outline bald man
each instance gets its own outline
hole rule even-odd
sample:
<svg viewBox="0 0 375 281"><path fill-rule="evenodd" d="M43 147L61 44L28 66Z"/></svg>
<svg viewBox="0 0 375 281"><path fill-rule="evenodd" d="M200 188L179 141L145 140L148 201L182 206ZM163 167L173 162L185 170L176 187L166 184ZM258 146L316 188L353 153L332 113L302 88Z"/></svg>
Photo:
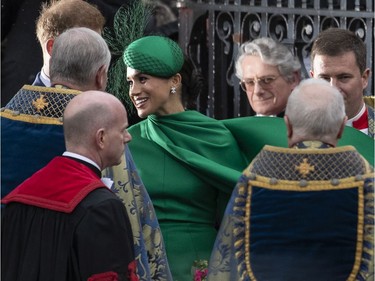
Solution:
<svg viewBox="0 0 375 281"><path fill-rule="evenodd" d="M292 92L288 100L284 118L286 123L289 148L266 145L245 170L238 181L228 205L211 256L208 280L249 280L253 277L259 280L275 281L284 280L300 280L302 275L304 281L328 280L333 281L352 280L373 280L374 242L374 222L373 215L374 193L374 178L373 167L351 146L335 147L345 127L346 117L344 99L338 90L326 81L319 79L308 79L301 82Z"/></svg>
<svg viewBox="0 0 375 281"><path fill-rule="evenodd" d="M53 52L50 67L51 82L56 87L39 87L29 86L16 95L0 114L1 124L1 160L3 164L1 170L1 186L2 198L37 171L49 163L54 157L62 154L66 149L63 133L63 112L70 100L80 95L81 91L97 90L102 91L106 86L108 69L111 55L107 45L104 40L98 33L86 28L81 27L68 29L56 38L54 42ZM121 165L107 168L103 173L114 181L112 187L126 207L133 231L135 256L137 260L137 274L144 281L161 277L164 280L171 280L169 267L167 262L163 240L152 203L137 171L128 146L126 146ZM101 152L92 156L101 169L109 165ZM81 121L77 123L79 132L94 124L92 118L87 126L82 126ZM105 148L110 153L114 153L115 143ZM90 103L90 99L81 101ZM79 149L86 148L87 143ZM117 109L113 112L123 112ZM100 116L98 112L94 113Z"/></svg>
<svg viewBox="0 0 375 281"><path fill-rule="evenodd" d="M2 280L54 281L103 280L138 280L135 274L136 267L134 254L132 232L127 212L122 202L101 180L101 170L120 163L125 151L126 145L132 139L127 130L128 122L126 110L120 101L111 94L97 91L87 91L73 98L66 108L64 114L64 131L66 150L62 156L57 156L43 168L30 177L4 198L2 202L6 204L2 219Z"/></svg>

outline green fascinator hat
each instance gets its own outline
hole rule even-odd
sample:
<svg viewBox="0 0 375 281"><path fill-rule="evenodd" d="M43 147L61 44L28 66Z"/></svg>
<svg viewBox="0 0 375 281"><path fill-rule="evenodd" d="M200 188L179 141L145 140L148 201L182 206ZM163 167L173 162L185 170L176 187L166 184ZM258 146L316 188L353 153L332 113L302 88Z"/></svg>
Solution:
<svg viewBox="0 0 375 281"><path fill-rule="evenodd" d="M127 66L146 74L158 77L170 77L181 71L184 61L184 56L182 50L177 43L167 37L159 36L146 36L132 42L126 49L123 56L124 61Z"/></svg>

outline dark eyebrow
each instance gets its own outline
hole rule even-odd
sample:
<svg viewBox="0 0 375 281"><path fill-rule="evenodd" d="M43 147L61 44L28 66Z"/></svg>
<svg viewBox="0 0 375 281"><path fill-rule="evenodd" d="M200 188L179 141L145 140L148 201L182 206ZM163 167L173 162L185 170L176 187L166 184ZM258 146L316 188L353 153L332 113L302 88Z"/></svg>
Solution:
<svg viewBox="0 0 375 281"><path fill-rule="evenodd" d="M348 73L344 72L345 73L340 73L334 76L334 77L347 76L353 76L353 75L352 73ZM328 74L321 73L317 76L322 77L332 77L332 76Z"/></svg>
<svg viewBox="0 0 375 281"><path fill-rule="evenodd" d="M135 77L136 78L141 75L145 73L140 72L136 72L132 77ZM129 76L125 77L128 79L129 79Z"/></svg>
<svg viewBox="0 0 375 281"><path fill-rule="evenodd" d="M336 76L351 76L352 78L353 74L349 73L341 73L338 75Z"/></svg>

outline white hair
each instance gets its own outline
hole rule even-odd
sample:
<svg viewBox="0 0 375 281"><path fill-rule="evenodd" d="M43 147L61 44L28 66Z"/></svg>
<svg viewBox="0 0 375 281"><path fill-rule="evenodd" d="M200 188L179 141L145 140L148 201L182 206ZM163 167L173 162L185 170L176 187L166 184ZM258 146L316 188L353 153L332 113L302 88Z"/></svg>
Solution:
<svg viewBox="0 0 375 281"><path fill-rule="evenodd" d="M285 77L287 81L294 82L295 75L293 74L297 71L300 75L301 65L299 61L287 47L281 43L276 41L271 38L265 37L243 43L240 48L238 57L235 64L236 70L236 76L241 80L243 76L242 71L242 62L245 57L250 55L254 55L259 56L264 63L272 65L277 67L281 75Z"/></svg>
<svg viewBox="0 0 375 281"><path fill-rule="evenodd" d="M105 64L107 70L108 70L111 58L110 51L107 44L100 34L88 28L82 27L68 29L56 38L53 46L50 64L50 75L51 81L60 80L66 81L78 85L85 85L93 81L98 70Z"/></svg>
<svg viewBox="0 0 375 281"><path fill-rule="evenodd" d="M288 100L285 113L287 116L293 128L293 130L297 135L305 137L311 137L323 140L327 137L331 137L336 138L346 114L345 113L345 106L343 97L337 88L333 87L326 81L322 79L317 79L311 78L302 81L292 92Z"/></svg>

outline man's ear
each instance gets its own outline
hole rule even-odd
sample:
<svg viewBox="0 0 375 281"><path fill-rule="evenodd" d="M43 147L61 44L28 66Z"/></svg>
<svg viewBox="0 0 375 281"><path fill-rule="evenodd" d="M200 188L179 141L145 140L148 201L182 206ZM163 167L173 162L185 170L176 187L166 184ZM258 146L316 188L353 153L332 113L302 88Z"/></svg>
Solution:
<svg viewBox="0 0 375 281"><path fill-rule="evenodd" d="M362 74L361 76L362 80L362 87L363 91L368 85L368 82L370 74L371 74L371 71L368 67Z"/></svg>
<svg viewBox="0 0 375 281"><path fill-rule="evenodd" d="M102 65L98 70L96 74L95 80L95 84L98 90L104 91L107 85L107 81L108 77L107 68L105 65Z"/></svg>
<svg viewBox="0 0 375 281"><path fill-rule="evenodd" d="M46 49L49 55L51 56L52 54L52 50L54 42L54 39L50 38L52 39L48 39L46 43Z"/></svg>
<svg viewBox="0 0 375 281"><path fill-rule="evenodd" d="M103 128L98 129L95 135L96 143L99 148L103 149L105 144L105 132Z"/></svg>
<svg viewBox="0 0 375 281"><path fill-rule="evenodd" d="M286 125L287 131L287 135L288 139L290 139L293 133L293 129L291 124L287 115L284 115L284 120Z"/></svg>
<svg viewBox="0 0 375 281"><path fill-rule="evenodd" d="M348 118L349 117L345 116L339 130L337 135L337 139L340 139L341 138L344 131L345 126L346 122L348 119Z"/></svg>
<svg viewBox="0 0 375 281"><path fill-rule="evenodd" d="M298 86L301 80L301 76L299 72L298 71L294 71L293 74L293 82L290 84L292 85L291 90L295 90L293 89Z"/></svg>
<svg viewBox="0 0 375 281"><path fill-rule="evenodd" d="M314 76L314 74L313 69L312 71L311 69L309 73L311 78L315 77Z"/></svg>

